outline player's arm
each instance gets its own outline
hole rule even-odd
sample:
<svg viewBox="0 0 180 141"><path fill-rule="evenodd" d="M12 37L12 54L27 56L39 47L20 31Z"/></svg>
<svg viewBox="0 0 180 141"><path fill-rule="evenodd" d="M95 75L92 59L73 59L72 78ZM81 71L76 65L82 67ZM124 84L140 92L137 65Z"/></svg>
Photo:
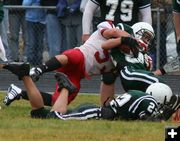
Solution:
<svg viewBox="0 0 180 141"><path fill-rule="evenodd" d="M141 116L140 115L140 120L146 121L159 122L163 121L161 118L157 117L152 117L151 115L145 114Z"/></svg>
<svg viewBox="0 0 180 141"><path fill-rule="evenodd" d="M128 34L127 36L123 36L115 38L112 38L106 41L106 42L101 45L102 48L106 50L111 49L117 47L121 50L123 50L122 46L120 45L127 45L127 46L132 53L135 58L139 57L138 56L139 50L139 45L136 39L132 38L133 37L128 37Z"/></svg>
<svg viewBox="0 0 180 141"><path fill-rule="evenodd" d="M121 30L117 28L111 28L109 29L102 29L101 33L103 37L107 39L120 37L124 36L122 37L130 37L130 34L125 31Z"/></svg>
<svg viewBox="0 0 180 141"><path fill-rule="evenodd" d="M141 19L139 19L139 21L146 22L152 25L152 19L151 10L151 6L144 8L139 10L141 17L140 15Z"/></svg>
<svg viewBox="0 0 180 141"><path fill-rule="evenodd" d="M94 13L98 7L98 5L94 3L90 0L89 0L86 5L85 9L83 13L82 22L82 27L83 31L82 40L84 42L90 37L91 27Z"/></svg>
<svg viewBox="0 0 180 141"><path fill-rule="evenodd" d="M105 29L101 30L101 33L104 38L108 39L110 40L108 40L104 43L102 44L102 48L106 50L116 47L122 44L122 37L121 39L122 35L124 37L130 37L130 34L125 31L115 28L111 28L109 29Z"/></svg>
<svg viewBox="0 0 180 141"><path fill-rule="evenodd" d="M101 47L106 50L108 50L118 46L120 46L121 42L121 37L117 37L119 38L114 38L110 39L104 43L103 43Z"/></svg>

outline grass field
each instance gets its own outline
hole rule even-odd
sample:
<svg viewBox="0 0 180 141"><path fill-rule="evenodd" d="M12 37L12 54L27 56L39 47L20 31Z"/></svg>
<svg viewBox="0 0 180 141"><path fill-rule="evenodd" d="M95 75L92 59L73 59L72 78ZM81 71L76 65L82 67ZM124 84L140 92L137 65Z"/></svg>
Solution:
<svg viewBox="0 0 180 141"><path fill-rule="evenodd" d="M0 93L0 103L1 107L0 114L0 141L164 141L165 135L165 126L177 126L178 124L169 122L171 121L161 123L157 123L137 121L128 122L126 121L106 121L100 120L78 121L64 121L52 119L40 120L42 119L31 119L29 115L30 109L29 102L22 100L14 102L11 106L7 107L2 104L4 93ZM79 95L76 100L72 103L71 107L75 106L81 103L86 102L98 103L100 98L96 95Z"/></svg>

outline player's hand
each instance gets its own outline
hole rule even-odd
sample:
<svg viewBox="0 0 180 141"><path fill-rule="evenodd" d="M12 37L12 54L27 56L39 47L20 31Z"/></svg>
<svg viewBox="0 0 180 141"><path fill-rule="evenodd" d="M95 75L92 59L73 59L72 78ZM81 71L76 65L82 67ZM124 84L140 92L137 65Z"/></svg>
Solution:
<svg viewBox="0 0 180 141"><path fill-rule="evenodd" d="M138 47L139 49L139 45L137 41L137 40L131 37L121 37L121 44L123 45L124 44L129 46L130 47L134 57L137 58L138 56L139 51Z"/></svg>
<svg viewBox="0 0 180 141"><path fill-rule="evenodd" d="M34 82L38 81L40 77L42 74L42 70L38 67L34 67L31 69L30 70L29 74Z"/></svg>
<svg viewBox="0 0 180 141"><path fill-rule="evenodd" d="M144 43L141 39L136 39L139 45L139 51L142 52L147 52L148 50L148 44Z"/></svg>
<svg viewBox="0 0 180 141"><path fill-rule="evenodd" d="M144 55L145 63L148 70L152 70L153 66L153 62L151 57L149 55L145 54Z"/></svg>

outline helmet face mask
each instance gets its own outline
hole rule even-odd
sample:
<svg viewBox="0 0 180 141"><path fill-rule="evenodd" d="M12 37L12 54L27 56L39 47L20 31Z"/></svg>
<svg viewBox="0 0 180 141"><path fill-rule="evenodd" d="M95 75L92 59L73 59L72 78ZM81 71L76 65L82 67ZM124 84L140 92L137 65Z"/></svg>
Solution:
<svg viewBox="0 0 180 141"><path fill-rule="evenodd" d="M146 44L147 48L151 43L151 42L154 38L155 34L154 36L154 31L151 25L145 22L139 22L135 24L132 26L132 27L134 35L135 38L140 40Z"/></svg>
<svg viewBox="0 0 180 141"><path fill-rule="evenodd" d="M141 30L136 33L137 34L141 37L139 39L143 41L145 44L150 45L150 44L154 37L153 36L151 32L145 30Z"/></svg>

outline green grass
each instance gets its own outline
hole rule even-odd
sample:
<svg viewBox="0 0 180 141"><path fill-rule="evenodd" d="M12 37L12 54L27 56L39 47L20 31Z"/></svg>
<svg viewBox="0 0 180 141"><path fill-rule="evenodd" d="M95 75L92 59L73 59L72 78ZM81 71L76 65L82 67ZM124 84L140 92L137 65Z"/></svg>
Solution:
<svg viewBox="0 0 180 141"><path fill-rule="evenodd" d="M170 121L162 123L157 123L137 121L128 122L124 121L106 121L100 120L78 121L64 121L52 119L48 119L44 120L40 119L34 119L30 118L29 114L30 110L29 102L23 100L15 101L11 106L7 107L2 104L2 100L4 96L4 93L0 93L0 104L2 108L0 111L0 141L146 141L163 141L165 137L165 126L177 125L179 124L171 123ZM76 99L71 105L71 107L75 106L81 103L86 102L99 103L99 96L95 95L79 95Z"/></svg>

